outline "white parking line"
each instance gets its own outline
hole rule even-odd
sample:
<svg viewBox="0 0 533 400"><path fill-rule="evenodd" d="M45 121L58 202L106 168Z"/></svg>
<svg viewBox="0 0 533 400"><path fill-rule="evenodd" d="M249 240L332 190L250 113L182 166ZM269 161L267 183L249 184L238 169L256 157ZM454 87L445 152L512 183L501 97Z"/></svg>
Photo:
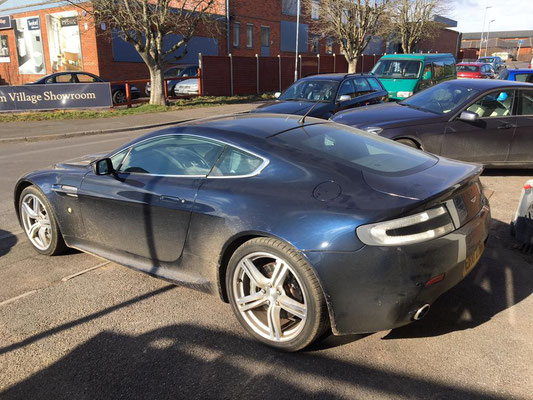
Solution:
<svg viewBox="0 0 533 400"><path fill-rule="evenodd" d="M39 290L32 290L22 294L6 300L2 302L0 302L0 306L6 305L19 299L23 298L32 294L36 293Z"/></svg>
<svg viewBox="0 0 533 400"><path fill-rule="evenodd" d="M65 277L60 280L63 282L65 282L73 278L81 275L91 271L102 267L110 263L109 261L102 263L90 268L83 270L71 275Z"/></svg>

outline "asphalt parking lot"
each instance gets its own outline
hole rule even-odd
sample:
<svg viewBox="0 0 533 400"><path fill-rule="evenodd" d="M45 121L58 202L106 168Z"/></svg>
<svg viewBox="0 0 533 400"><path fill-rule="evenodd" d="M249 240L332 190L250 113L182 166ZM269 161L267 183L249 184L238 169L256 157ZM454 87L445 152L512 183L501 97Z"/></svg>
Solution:
<svg viewBox="0 0 533 400"><path fill-rule="evenodd" d="M0 146L1 177L0 217L0 399L89 399L238 398L443 399L486 399L533 398L533 314L533 254L523 253L509 235L508 223L513 217L523 183L533 176L533 171L502 170L488 171L482 177L483 185L490 191L493 221L490 238L481 261L466 279L436 302L424 320L399 329L367 335L329 337L298 354L284 354L256 343L244 333L228 306L214 297L170 284L89 255L73 251L66 255L52 258L37 255L23 236L14 214L11 197L13 184L21 173L85 154L110 149L143 132L129 133L31 143L7 144Z"/></svg>

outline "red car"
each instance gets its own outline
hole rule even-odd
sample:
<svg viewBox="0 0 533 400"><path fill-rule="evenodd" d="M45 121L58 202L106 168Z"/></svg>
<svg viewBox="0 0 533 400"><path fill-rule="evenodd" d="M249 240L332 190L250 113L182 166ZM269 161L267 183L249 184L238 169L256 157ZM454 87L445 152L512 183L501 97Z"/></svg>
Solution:
<svg viewBox="0 0 533 400"><path fill-rule="evenodd" d="M492 66L487 63L481 63L474 62L470 63L461 63L457 64L457 79L491 79L495 77L496 73Z"/></svg>

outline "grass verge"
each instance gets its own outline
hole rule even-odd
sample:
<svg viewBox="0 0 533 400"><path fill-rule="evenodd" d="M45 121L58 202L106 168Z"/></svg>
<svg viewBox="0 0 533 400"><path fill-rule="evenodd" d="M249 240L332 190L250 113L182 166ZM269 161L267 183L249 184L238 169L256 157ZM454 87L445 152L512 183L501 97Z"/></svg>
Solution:
<svg viewBox="0 0 533 400"><path fill-rule="evenodd" d="M46 111L38 111L18 113L0 114L0 123L4 122L21 122L32 121L55 120L84 119L105 118L138 114L155 113L201 107L205 107L234 104L244 103L263 100L268 100L274 98L270 95L264 95L221 97L198 97L187 99L173 100L170 106L158 106L146 104L141 104L135 105L131 108L122 107L111 110L68 110Z"/></svg>

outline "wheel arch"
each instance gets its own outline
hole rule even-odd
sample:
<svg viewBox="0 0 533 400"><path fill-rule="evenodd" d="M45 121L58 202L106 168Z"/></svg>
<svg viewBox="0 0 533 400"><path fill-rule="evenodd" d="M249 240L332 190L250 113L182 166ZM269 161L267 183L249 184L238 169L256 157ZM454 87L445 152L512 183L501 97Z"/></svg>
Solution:
<svg viewBox="0 0 533 400"><path fill-rule="evenodd" d="M412 137L406 136L400 136L394 138L394 141L399 141L401 140L410 141L414 143L418 149L423 150L424 150L423 146L422 145L418 139Z"/></svg>
<svg viewBox="0 0 533 400"><path fill-rule="evenodd" d="M18 182L17 183L14 190L14 207L16 212L17 218L20 222L20 212L19 207L20 197L22 193L23 190L30 186L37 186L32 182L26 179L25 179Z"/></svg>

